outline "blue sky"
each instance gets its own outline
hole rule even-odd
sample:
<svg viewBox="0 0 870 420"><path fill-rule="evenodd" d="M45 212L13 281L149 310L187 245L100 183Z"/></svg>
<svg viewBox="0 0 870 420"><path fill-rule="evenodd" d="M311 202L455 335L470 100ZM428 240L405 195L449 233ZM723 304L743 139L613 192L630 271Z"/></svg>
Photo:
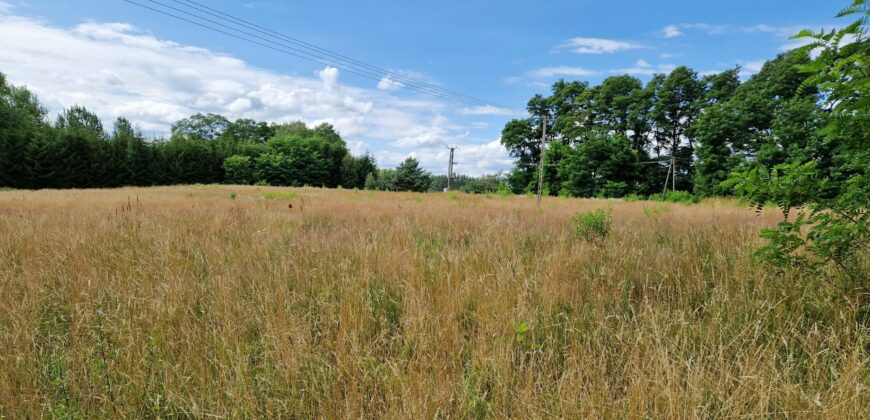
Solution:
<svg viewBox="0 0 870 420"><path fill-rule="evenodd" d="M74 104L86 105L108 122L120 115L129 116L148 133L162 134L177 117L197 112L218 112L230 116L282 121L300 119L310 123L331 122L342 132L354 153L373 152L382 166L392 166L410 153L419 158L427 169L439 173L446 172L446 145L458 145L459 171L470 175L509 169L510 160L497 141L505 121L523 114L524 103L535 93L545 93L552 82L561 78L587 80L593 83L613 74L632 73L645 80L653 73L686 64L703 74L742 65L744 78L757 70L763 62L792 45L786 38L799 29L829 27L837 23L833 16L846 2L795 1L621 1L458 1L420 2L398 1L200 1L220 10L367 63L498 104L502 108L477 108L384 85L355 75L256 46L143 9L120 0L89 1L0 0L0 69L14 83L30 86L53 112Z"/></svg>

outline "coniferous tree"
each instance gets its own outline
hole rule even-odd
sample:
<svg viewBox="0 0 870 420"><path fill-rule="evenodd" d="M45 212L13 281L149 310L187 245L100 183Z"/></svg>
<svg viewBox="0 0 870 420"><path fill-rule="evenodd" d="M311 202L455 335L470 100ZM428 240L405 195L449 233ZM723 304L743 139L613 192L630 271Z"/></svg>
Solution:
<svg viewBox="0 0 870 420"><path fill-rule="evenodd" d="M368 174L367 175L365 181L364 189L367 190L375 190L379 189L379 186L378 181L376 177L377 172L372 172Z"/></svg>
<svg viewBox="0 0 870 420"><path fill-rule="evenodd" d="M429 188L431 182L430 175L419 166L419 161L413 157L409 157L396 168L395 175L394 186L396 191L426 192Z"/></svg>

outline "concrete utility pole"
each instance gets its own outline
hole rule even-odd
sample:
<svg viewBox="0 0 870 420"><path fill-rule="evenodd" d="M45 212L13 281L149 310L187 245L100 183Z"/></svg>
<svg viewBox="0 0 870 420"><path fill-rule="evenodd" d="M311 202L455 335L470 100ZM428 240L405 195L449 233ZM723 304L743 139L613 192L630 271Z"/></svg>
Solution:
<svg viewBox="0 0 870 420"><path fill-rule="evenodd" d="M676 159L672 156L669 162L668 170L664 186L663 193L667 193L668 183L671 182L672 191L675 191L676 171Z"/></svg>
<svg viewBox="0 0 870 420"><path fill-rule="evenodd" d="M451 146L447 148L450 150L449 161L447 181L447 190L448 192L452 190L452 185L454 176L453 172L454 160L454 154L456 147Z"/></svg>
<svg viewBox="0 0 870 420"><path fill-rule="evenodd" d="M662 189L662 194L668 192L668 184L671 180L671 170L674 166L674 161L672 157L671 159L668 163L668 173L665 177L665 187L666 188Z"/></svg>
<svg viewBox="0 0 870 420"><path fill-rule="evenodd" d="M542 118L543 130L539 163L539 176L537 190L537 208L540 209L542 201L542 193L545 159L546 138L547 132L547 118L545 114Z"/></svg>

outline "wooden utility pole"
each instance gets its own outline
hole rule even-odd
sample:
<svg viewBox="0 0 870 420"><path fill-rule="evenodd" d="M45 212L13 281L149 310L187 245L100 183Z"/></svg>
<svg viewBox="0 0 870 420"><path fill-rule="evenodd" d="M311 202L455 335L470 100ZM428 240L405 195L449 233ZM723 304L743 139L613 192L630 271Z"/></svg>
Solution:
<svg viewBox="0 0 870 420"><path fill-rule="evenodd" d="M537 208L540 209L542 201L542 192L544 172L545 162L545 156L547 128L547 117L545 114L542 118L543 130L541 145L539 164L539 176L537 190Z"/></svg>
<svg viewBox="0 0 870 420"><path fill-rule="evenodd" d="M454 160L454 154L456 147L451 146L447 148L450 150L449 161L447 181L447 190L448 192L452 190L452 185L454 176L453 172Z"/></svg>

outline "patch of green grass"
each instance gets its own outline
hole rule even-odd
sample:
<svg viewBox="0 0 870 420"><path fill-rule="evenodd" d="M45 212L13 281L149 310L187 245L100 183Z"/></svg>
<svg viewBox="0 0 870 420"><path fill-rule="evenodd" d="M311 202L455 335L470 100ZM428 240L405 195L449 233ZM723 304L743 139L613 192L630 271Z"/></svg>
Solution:
<svg viewBox="0 0 870 420"><path fill-rule="evenodd" d="M643 210L646 217L656 217L666 213L669 211L669 207L666 205L653 205L651 206L644 206Z"/></svg>
<svg viewBox="0 0 870 420"><path fill-rule="evenodd" d="M273 200L292 200L298 198L298 193L291 191L264 191L261 195L262 199Z"/></svg>

